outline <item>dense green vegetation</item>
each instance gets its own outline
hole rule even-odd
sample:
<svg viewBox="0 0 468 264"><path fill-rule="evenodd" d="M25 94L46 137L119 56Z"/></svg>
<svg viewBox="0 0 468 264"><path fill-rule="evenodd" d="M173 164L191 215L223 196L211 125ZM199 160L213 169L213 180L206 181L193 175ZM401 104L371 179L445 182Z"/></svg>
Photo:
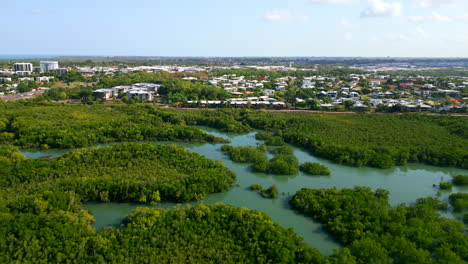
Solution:
<svg viewBox="0 0 468 264"><path fill-rule="evenodd" d="M299 168L301 171L307 174L314 175L330 175L331 173L328 167L325 166L321 164L312 162L306 162L302 164L301 164Z"/></svg>
<svg viewBox="0 0 468 264"><path fill-rule="evenodd" d="M319 252L305 245L292 229L285 229L275 224L263 213L226 205L200 206L170 210L141 208L134 211L127 219L123 229L110 228L98 234L92 227L93 218L81 203L88 200L111 201L128 201L148 203L164 200L184 201L203 198L207 193L227 190L234 183L234 175L219 162L212 161L174 145L154 145L146 143L123 143L111 147L80 149L70 152L62 157L48 160L37 160L25 159L14 146L1 145L0 186L0 263L177 263L181 262L198 263L214 262L219 263L317 263L325 261Z"/></svg>
<svg viewBox="0 0 468 264"><path fill-rule="evenodd" d="M0 170L0 186L9 187L21 193L31 194L36 191L49 190L72 191L80 196L82 200L126 202L156 202L160 200L185 201L202 199L209 193L227 191L234 182L235 176L219 162L213 161L174 145L157 145L137 143L124 143L110 147L100 148L80 149L70 152L59 158L48 160L23 159L12 163L4 163Z"/></svg>
<svg viewBox="0 0 468 264"><path fill-rule="evenodd" d="M42 196L35 195L9 205L8 209L0 214L0 262L6 263L183 263L320 263L324 259L318 251L310 248L290 229L286 229L272 222L266 214L255 211L224 205L199 205L192 208L182 208L170 210L142 208L135 209L128 217L125 226L121 229L110 228L99 234L91 227L92 218L71 193L47 193Z"/></svg>
<svg viewBox="0 0 468 264"><path fill-rule="evenodd" d="M468 238L465 233L463 225L457 221L441 217L437 214L436 210L444 205L434 198L419 198L414 206L408 206L403 204L394 208L390 207L388 203L388 191L380 189L373 192L368 187L356 187L352 189L302 189L295 194L290 203L293 208L322 222L326 229L349 248L354 260L343 263L465 263L468 259Z"/></svg>
<svg viewBox="0 0 468 264"><path fill-rule="evenodd" d="M263 190L263 189L262 185L258 184L253 184L248 188L252 191L259 191Z"/></svg>
<svg viewBox="0 0 468 264"><path fill-rule="evenodd" d="M188 111L174 110L168 110L158 109L153 112L167 122L170 122L174 124L199 125L207 126L218 129L225 132L244 133L252 131L251 127L239 121L245 119L247 111L241 111L230 109L220 109L215 111L203 110Z"/></svg>
<svg viewBox="0 0 468 264"><path fill-rule="evenodd" d="M209 160L176 146L141 143L126 143L104 148L77 149L61 157L48 160L27 160L14 145L34 147L58 147L85 146L103 142L149 140L183 140L213 142L219 140L190 125L204 125L219 128L225 131L248 132L253 127L272 131L274 139L268 144L281 146L268 148L276 157L266 160L266 147L251 147L246 153L259 151L245 162L253 163L252 167L265 172L282 174L297 173L299 165L290 148L274 142L287 141L315 151L311 142L321 142L321 148L334 144L339 153L341 147L355 146L349 157L367 149L390 156L384 149L397 149L418 139L396 139L393 145L384 141L393 137L371 123L385 121L379 126L388 127L401 121L407 132L422 141L414 150L407 146L407 152L418 157L419 150L432 158L450 148L459 156L457 162L466 158L462 145L466 142L464 124L457 119L403 116L391 117L370 116L330 117L260 113L233 110L211 111L183 111L159 109L149 105L41 105L34 103L0 104L0 142L0 157L0 263L175 263L180 262L203 263L208 262L223 263L461 263L468 260L468 242L461 224L438 216L434 211L443 205L431 198L417 200L416 205L391 208L388 204L388 192L360 187L350 190L301 190L290 200L293 207L323 222L325 226L339 241L348 246L341 253L325 258L302 242L293 231L276 225L263 213L224 205L200 206L170 210L154 209L138 209L129 216L123 229L110 228L99 234L92 227L92 216L81 205L88 200L151 203L168 200L175 201L199 200L209 193L227 191L234 182L234 175L219 162ZM468 204L466 194L450 195L451 206L462 211ZM264 197L276 198L279 190L274 185L265 190L260 186L252 186ZM225 151L232 151L239 160L249 155L229 145ZM346 128L344 135L332 131ZM444 164L437 165L463 166L464 163ZM357 134L364 131L368 133L365 137ZM431 133L440 138L437 143ZM430 138L422 140L421 134ZM369 145L356 144L367 141Z"/></svg>
<svg viewBox="0 0 468 264"><path fill-rule="evenodd" d="M149 105L42 105L31 103L2 103L0 107L0 142L11 143L25 147L55 147L66 148L118 141L165 140L175 141L179 140L209 142L223 141L190 126L195 125L202 125L220 129L224 131L242 133L250 131L254 128L270 131L258 133L256 137L265 141L267 145L284 146L284 141L303 147L316 155L341 163L356 166L368 166L387 168L410 162L423 162L439 166L450 166L468 168L468 133L468 126L465 118L458 117L433 116L416 114L394 115L361 114L353 115L321 115L290 113L270 113L228 109L212 111L184 111L160 109Z"/></svg>
<svg viewBox="0 0 468 264"><path fill-rule="evenodd" d="M268 148L270 153L275 154L292 155L294 154L294 150L291 146L285 145L284 146L272 147L270 147Z"/></svg>
<svg viewBox="0 0 468 264"><path fill-rule="evenodd" d="M450 205L451 203L452 207L453 205L454 211L459 212L463 211L464 209L468 209L468 193L454 193L449 196Z"/></svg>
<svg viewBox="0 0 468 264"><path fill-rule="evenodd" d="M457 176L453 176L452 181L454 185L468 185L468 175L455 175Z"/></svg>
<svg viewBox="0 0 468 264"><path fill-rule="evenodd" d="M267 148L263 145L257 146L241 146L235 147L228 145L222 145L221 150L229 156L231 160L236 162L247 163L254 163L268 159L265 152Z"/></svg>
<svg viewBox="0 0 468 264"><path fill-rule="evenodd" d="M285 229L274 223L264 213L225 205L199 205L193 208L179 208L170 210L141 208L134 211L127 219L123 229L109 228L98 234L91 225L93 220L88 211L83 209L82 202L90 200L111 201L157 202L161 200L183 201L203 198L207 193L227 190L233 184L234 176L219 162L212 161L173 145L154 145L146 143L123 143L111 147L80 149L70 152L62 157L48 160L26 160L13 146L1 146L0 151L2 155L0 205L0 263L176 263L182 262L199 263L329 263L318 251L309 247L290 229ZM262 195L271 198L278 197L276 185L262 191Z"/></svg>
<svg viewBox="0 0 468 264"><path fill-rule="evenodd" d="M258 172L268 173L280 175L293 175L298 173L298 169L299 163L297 159L294 155L276 154L272 159L268 161L267 159L256 161L251 167L253 171Z"/></svg>
<svg viewBox="0 0 468 264"><path fill-rule="evenodd" d="M290 155L278 154L271 159L267 165L268 170L266 171L273 174L279 174L292 175L297 174L299 170L298 171L299 164L298 160L294 155Z"/></svg>
<svg viewBox="0 0 468 264"><path fill-rule="evenodd" d="M62 148L68 148L86 146L101 143L120 141L137 141L148 140L171 141L220 142L225 142L225 140L208 135L200 129L189 126L182 122L170 119L166 120L158 114L158 109L151 106L139 105L39 105L28 106L16 103L0 104L0 142L18 145L23 147Z"/></svg>
<svg viewBox="0 0 468 264"><path fill-rule="evenodd" d="M230 159L236 162L252 163L251 167L253 171L281 175L293 175L298 173L299 163L297 159L292 153L289 148L275 148L271 151L276 155L268 161L266 153L267 148L263 145L255 147L253 146L244 146L234 147L229 145L225 145L220 149L228 155L229 155Z"/></svg>
<svg viewBox="0 0 468 264"><path fill-rule="evenodd" d="M440 182L439 185L439 189L444 190L451 190L453 186L453 184L449 182Z"/></svg>
<svg viewBox="0 0 468 264"><path fill-rule="evenodd" d="M197 82L183 81L179 79L173 79L164 81L160 93L166 96L167 103L184 103L190 100L194 101L203 100L223 100L229 98L230 94L223 89L219 87L206 84L203 82Z"/></svg>
<svg viewBox="0 0 468 264"><path fill-rule="evenodd" d="M388 168L409 162L424 162L439 166L451 166L468 168L468 134L468 124L464 117L452 117L421 115L417 114L395 115L362 114L348 115L322 115L308 114L251 112L242 121L255 128L272 131L289 143L303 147L316 155L333 160L336 162L356 166L370 166L382 168Z"/></svg>
<svg viewBox="0 0 468 264"><path fill-rule="evenodd" d="M279 136L276 136L270 133L266 132L258 132L256 135L256 139L259 140L264 140L266 145L271 146L280 146L285 145L285 143L283 139Z"/></svg>

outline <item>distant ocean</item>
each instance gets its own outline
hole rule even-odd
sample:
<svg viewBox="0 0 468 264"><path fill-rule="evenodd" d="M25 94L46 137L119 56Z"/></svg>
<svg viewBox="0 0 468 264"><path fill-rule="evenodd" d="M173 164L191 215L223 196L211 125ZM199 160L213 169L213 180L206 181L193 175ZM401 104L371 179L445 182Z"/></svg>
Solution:
<svg viewBox="0 0 468 264"><path fill-rule="evenodd" d="M0 59L33 59L44 58L48 58L63 57L63 55L28 55L24 54L14 55L4 55L0 54Z"/></svg>

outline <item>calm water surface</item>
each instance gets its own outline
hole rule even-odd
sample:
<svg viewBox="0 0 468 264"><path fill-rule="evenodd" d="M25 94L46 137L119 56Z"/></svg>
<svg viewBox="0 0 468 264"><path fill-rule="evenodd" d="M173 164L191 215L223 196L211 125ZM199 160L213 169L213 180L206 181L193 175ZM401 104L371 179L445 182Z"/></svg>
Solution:
<svg viewBox="0 0 468 264"><path fill-rule="evenodd" d="M285 227L292 227L310 245L318 249L325 254L331 254L334 248L338 248L342 246L323 230L320 224L307 217L300 215L289 208L288 201L295 192L302 188L327 188L331 187L344 188L351 188L357 185L371 187L372 189L383 188L390 191L390 204L395 205L402 203L412 204L418 197L437 196L437 190L432 184L437 184L442 180L449 181L452 175L463 174L468 174L468 170L437 167L418 164L411 164L390 169L379 169L364 167L359 168L340 165L311 155L302 149L296 148L294 153L301 163L308 161L319 162L329 167L332 173L330 176L323 177L310 176L300 173L294 176L277 176L251 172L246 164L233 163L220 150L222 144L205 144L175 143L208 158L222 160L226 166L236 174L238 186L234 187L228 192L208 195L203 201L184 203L189 204L201 203L205 204L222 203L249 208L265 212L276 222ZM99 230L108 225L119 226L127 215L135 208L143 205L128 203L93 203L86 203L86 208L91 211L96 220L94 227ZM204 127L202 128L210 134L229 139L234 146L255 145L263 142L255 140L255 133L240 135L236 134L222 133L217 130ZM248 186L255 183L261 184L266 188L275 183L283 194L280 198L272 200L263 198L257 193L248 190ZM58 157L71 150L26 150L22 153L31 158ZM462 216L449 211L441 213L447 217L458 219ZM173 203L164 203L150 207L169 208L178 205ZM442 192L439 197L443 201L448 201L449 192ZM468 188L454 188L451 192L467 192Z"/></svg>

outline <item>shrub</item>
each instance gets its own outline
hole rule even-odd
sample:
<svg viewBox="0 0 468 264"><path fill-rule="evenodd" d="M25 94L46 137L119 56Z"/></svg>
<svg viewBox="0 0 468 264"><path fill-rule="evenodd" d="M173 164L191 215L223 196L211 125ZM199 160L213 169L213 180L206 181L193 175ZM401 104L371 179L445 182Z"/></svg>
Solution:
<svg viewBox="0 0 468 264"><path fill-rule="evenodd" d="M457 176L453 176L452 181L454 185L468 185L468 175L455 175Z"/></svg>
<svg viewBox="0 0 468 264"><path fill-rule="evenodd" d="M463 211L464 209L468 208L468 193L454 193L449 196L449 198L450 204L454 207L454 211L459 212Z"/></svg>
<svg viewBox="0 0 468 264"><path fill-rule="evenodd" d="M300 170L303 172L307 174L314 175L330 175L331 173L328 167L325 166L321 164L312 162L305 162L300 166Z"/></svg>
<svg viewBox="0 0 468 264"><path fill-rule="evenodd" d="M452 183L448 182L440 182L439 184L439 188L442 190L448 190L452 189L453 185Z"/></svg>
<svg viewBox="0 0 468 264"><path fill-rule="evenodd" d="M275 184L273 185L267 189L266 190L262 190L261 193L262 197L267 198L277 198L279 193L279 191L276 185Z"/></svg>
<svg viewBox="0 0 468 264"><path fill-rule="evenodd" d="M250 190L255 191L262 191L263 189L262 185L258 184L252 184L249 188Z"/></svg>

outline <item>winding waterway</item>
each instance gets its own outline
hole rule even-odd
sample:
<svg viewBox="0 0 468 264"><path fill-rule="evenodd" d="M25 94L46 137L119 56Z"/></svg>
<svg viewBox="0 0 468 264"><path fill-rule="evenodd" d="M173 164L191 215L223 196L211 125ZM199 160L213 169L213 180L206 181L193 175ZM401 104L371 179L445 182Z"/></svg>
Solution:
<svg viewBox="0 0 468 264"><path fill-rule="evenodd" d="M437 188L433 188L433 184L437 184L443 179L447 181L454 175L461 174L468 174L468 170L438 167L419 164L410 164L390 169L379 169L364 167L359 168L340 165L314 156L299 148L294 148L296 157L302 162L310 161L319 162L329 167L332 172L331 176L322 177L310 176L300 173L294 176L271 175L251 172L246 164L235 163L222 153L220 144L170 143L183 146L192 151L211 159L222 160L226 166L237 175L237 186L224 193L211 194L202 201L185 203L190 204L201 203L205 204L222 203L258 210L266 213L276 222L285 227L292 227L309 245L318 249L325 254L331 254L334 248L342 247L329 234L322 229L321 225L310 218L297 213L289 208L288 201L295 192L303 187L312 188L351 188L357 185L371 187L372 189L383 188L390 191L390 205L397 205L401 203L412 204L418 197L437 196ZM86 208L91 211L96 221L94 227L99 230L108 225L119 226L127 215L135 208L143 205L130 203L93 203L86 203ZM254 145L262 142L255 139L255 133L241 135L237 134L223 133L213 129L202 127L206 132L213 135L231 140L231 145L237 146ZM275 183L283 194L277 199L264 199L257 193L248 190L248 186L255 183L261 184L265 189ZM25 150L21 152L30 158L57 157L71 150L54 150ZM447 203L449 193L454 192L468 192L468 187L454 187L452 191L439 193L439 198ZM442 212L444 216L460 220L461 215L448 211ZM150 207L169 208L179 205L172 203L164 203Z"/></svg>

